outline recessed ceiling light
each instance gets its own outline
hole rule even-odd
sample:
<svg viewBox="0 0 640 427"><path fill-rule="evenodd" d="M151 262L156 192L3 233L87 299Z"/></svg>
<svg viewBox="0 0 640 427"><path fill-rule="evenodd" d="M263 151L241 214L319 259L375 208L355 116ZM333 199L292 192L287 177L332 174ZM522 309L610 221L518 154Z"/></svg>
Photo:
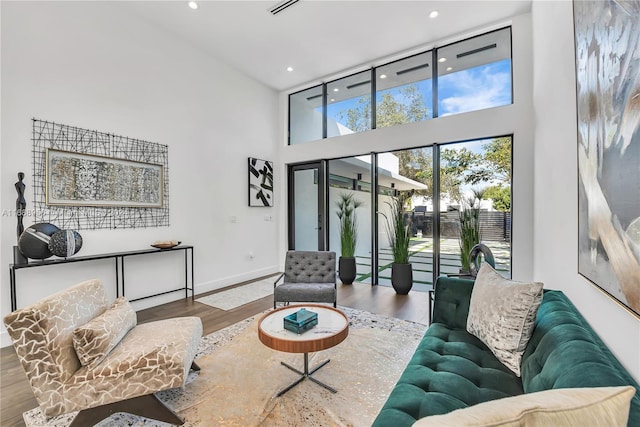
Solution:
<svg viewBox="0 0 640 427"><path fill-rule="evenodd" d="M191 9L198 9L198 4L194 1L190 1L189 0L188 5Z"/></svg>
<svg viewBox="0 0 640 427"><path fill-rule="evenodd" d="M433 19L434 18L436 18L439 14L440 13L436 10L432 11L431 11L428 16Z"/></svg>
<svg viewBox="0 0 640 427"><path fill-rule="evenodd" d="M448 67L447 66L446 71L450 71L454 68L451 67Z"/></svg>
<svg viewBox="0 0 640 427"><path fill-rule="evenodd" d="M330 102L334 102L335 100L336 99L332 98L331 97Z"/></svg>
<svg viewBox="0 0 640 427"><path fill-rule="evenodd" d="M442 57L440 58L439 58L438 62L442 63L447 61L447 58L443 57Z"/></svg>
<svg viewBox="0 0 640 427"><path fill-rule="evenodd" d="M387 78L387 75L386 74L382 74L379 76L382 80L383 79Z"/></svg>
<svg viewBox="0 0 640 427"><path fill-rule="evenodd" d="M339 91L339 87L338 89L337 87L333 89L334 92L338 92Z"/></svg>
<svg viewBox="0 0 640 427"><path fill-rule="evenodd" d="M291 72L293 71L293 68L290 66L289 65L286 69L286 71Z"/></svg>

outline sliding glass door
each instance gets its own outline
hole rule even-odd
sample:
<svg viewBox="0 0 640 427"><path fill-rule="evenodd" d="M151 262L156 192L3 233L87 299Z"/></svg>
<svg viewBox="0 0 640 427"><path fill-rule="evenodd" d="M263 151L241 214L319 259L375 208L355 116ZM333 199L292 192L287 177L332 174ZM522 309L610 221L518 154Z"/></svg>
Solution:
<svg viewBox="0 0 640 427"><path fill-rule="evenodd" d="M325 245L324 228L325 217L324 212L324 175L321 162L290 166L289 173L289 248L297 250L324 250Z"/></svg>
<svg viewBox="0 0 640 427"><path fill-rule="evenodd" d="M345 197L350 197L356 207L353 213L357 227L355 252L356 264L356 282L365 283L372 283L372 261L371 214L372 210L371 195L371 155L359 156L328 161L328 198L329 250L335 251L338 257L342 255L341 248L340 220L337 215L339 202Z"/></svg>
<svg viewBox="0 0 640 427"><path fill-rule="evenodd" d="M377 154L379 227L378 234L378 255L379 265L378 284L391 287L391 265L393 261L393 255L389 240L388 225L391 208L396 200L403 200L403 213L409 225L410 240L409 245L409 261L412 265L413 275L413 290L424 291L430 289L433 282L433 240L431 223L432 199L433 151L431 147L420 148Z"/></svg>
<svg viewBox="0 0 640 427"><path fill-rule="evenodd" d="M511 181L512 137L501 137L448 144L440 146L439 202L440 207L439 240L439 261L441 274L469 274L469 251L478 241L490 248L496 263L496 269L506 277L511 277Z"/></svg>
<svg viewBox="0 0 640 427"><path fill-rule="evenodd" d="M331 249L341 256L339 219L337 215L337 202L344 196L351 196L359 205L355 215L358 223L357 242L355 254L357 266L356 282L391 286L391 267L393 256L386 225L394 199L403 199L403 215L408 220L410 236L409 261L413 267L413 291L428 291L440 274L453 275L469 274L468 252L479 241L492 251L497 270L506 277L511 277L511 191L512 137L500 137L446 144L291 166L289 175L290 215L289 236L290 248L305 250Z"/></svg>

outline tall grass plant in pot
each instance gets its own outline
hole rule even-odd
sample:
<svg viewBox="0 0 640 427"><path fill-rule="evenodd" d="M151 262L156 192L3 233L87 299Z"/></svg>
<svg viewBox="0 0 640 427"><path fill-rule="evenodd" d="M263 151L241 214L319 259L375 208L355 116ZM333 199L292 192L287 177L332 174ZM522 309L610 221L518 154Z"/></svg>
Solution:
<svg viewBox="0 0 640 427"><path fill-rule="evenodd" d="M397 294L404 295L408 294L412 287L413 282L412 271L412 267L409 261L409 246L411 234L410 227L410 219L404 213L404 207L407 197L403 195L392 198L391 202L386 202L390 208L389 216L382 214L386 220L386 229L388 236L393 257L392 270L392 285Z"/></svg>
<svg viewBox="0 0 640 427"><path fill-rule="evenodd" d="M471 250L480 243L481 236L480 229L480 203L484 196L485 190L481 189L473 189L471 195L462 200L462 208L459 213L459 244L461 252L460 256L461 265L460 274L471 274Z"/></svg>
<svg viewBox="0 0 640 427"><path fill-rule="evenodd" d="M356 276L356 266L355 253L357 246L357 238L358 228L355 210L363 204L355 199L353 193L348 194L344 193L336 203L338 209L336 213L340 222L340 233L341 255L339 259L338 271L340 280L344 284L352 284Z"/></svg>

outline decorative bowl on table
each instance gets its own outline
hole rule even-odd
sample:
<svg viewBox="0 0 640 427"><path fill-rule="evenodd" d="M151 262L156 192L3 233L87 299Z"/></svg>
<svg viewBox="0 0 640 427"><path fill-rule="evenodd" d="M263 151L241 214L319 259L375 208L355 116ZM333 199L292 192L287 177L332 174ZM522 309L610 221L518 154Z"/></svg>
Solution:
<svg viewBox="0 0 640 427"><path fill-rule="evenodd" d="M181 241L171 240L168 240L164 241L156 241L150 245L152 246L152 247L160 249L168 249L180 245Z"/></svg>

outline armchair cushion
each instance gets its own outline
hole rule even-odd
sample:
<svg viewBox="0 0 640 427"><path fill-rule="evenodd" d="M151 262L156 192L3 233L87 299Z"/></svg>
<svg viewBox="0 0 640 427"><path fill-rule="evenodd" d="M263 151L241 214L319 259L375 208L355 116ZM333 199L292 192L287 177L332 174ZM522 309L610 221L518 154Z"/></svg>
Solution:
<svg viewBox="0 0 640 427"><path fill-rule="evenodd" d="M202 324L199 317L182 317L139 324L130 331L102 362L80 368L66 383L64 389L64 406L69 411L92 407L172 388L184 386L192 362L195 356L202 332Z"/></svg>
<svg viewBox="0 0 640 427"><path fill-rule="evenodd" d="M83 366L101 362L132 328L136 326L137 320L136 314L130 303L123 297L119 297L105 312L91 320L83 326L76 328L73 332L73 345L80 361Z"/></svg>
<svg viewBox="0 0 640 427"><path fill-rule="evenodd" d="M274 291L274 296L276 301L316 302L333 303L336 299L336 290L333 284L321 283L306 283L302 284L292 283L285 283L276 287Z"/></svg>

